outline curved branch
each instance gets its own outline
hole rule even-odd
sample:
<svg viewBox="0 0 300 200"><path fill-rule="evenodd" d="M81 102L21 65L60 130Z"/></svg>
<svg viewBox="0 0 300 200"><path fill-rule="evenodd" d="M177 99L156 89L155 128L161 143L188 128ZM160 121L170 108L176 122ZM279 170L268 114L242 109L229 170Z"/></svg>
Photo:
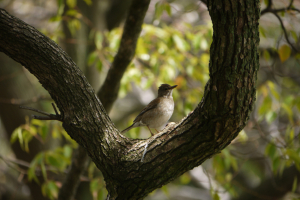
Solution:
<svg viewBox="0 0 300 200"><path fill-rule="evenodd" d="M298 52L298 51L290 41L286 30L282 21L280 17L277 13L273 13L277 18L279 21L281 26L284 33L284 35L288 44L294 49L294 51Z"/></svg>
<svg viewBox="0 0 300 200"><path fill-rule="evenodd" d="M103 105L108 114L112 106L117 97L119 89L120 82L125 70L132 58L136 48L136 44L138 39L146 12L150 1L135 0L131 5L127 18L120 45L119 50L109 71L106 79L102 87L97 94ZM84 161L88 159L88 156L84 149L79 145L76 155L72 159L72 163L70 169L62 186L59 192L59 200L63 200L72 199L75 194L75 190L79 184L80 179L80 175L84 173L85 168ZM127 62L120 62L120 58L128 60ZM118 73L121 75L117 78L113 75ZM130 44L126 41L134 41L130 43ZM111 87L106 88L108 84ZM139 19L137 20L131 20L133 19Z"/></svg>
<svg viewBox="0 0 300 200"><path fill-rule="evenodd" d="M81 72L65 52L52 41L30 26L10 15L5 10L0 10L0 50L4 52L22 64L35 75L48 91L60 110L63 120L63 126L70 136L85 148L92 160L101 171L105 179L110 199L141 199L155 189L169 182L183 173L197 166L227 146L244 127L253 107L256 91L255 87L257 71L259 67L259 59L257 48L259 41L258 22L260 13L259 8L259 0L251 1L243 0L239 1L219 0L217 1L207 1L209 12L213 22L214 34L210 52L211 56L209 68L210 74L210 79L206 86L202 100L193 112L174 127L169 128L146 140L130 140L120 134L108 117L101 103ZM148 150L144 155L146 145ZM116 79L121 74L116 74ZM140 162L143 156L143 162Z"/></svg>
<svg viewBox="0 0 300 200"><path fill-rule="evenodd" d="M267 13L271 13L274 14L279 21L282 29L284 33L284 35L288 44L292 47L295 52L299 52L298 51L290 41L286 30L281 18L280 17L277 13L279 12L292 10L300 13L300 10L292 7L293 5L294 0L291 0L288 6L284 8L274 9L272 9L273 4L272 0L269 0L268 3L267 7L263 10L261 11L261 15L263 15Z"/></svg>
<svg viewBox="0 0 300 200"><path fill-rule="evenodd" d="M268 3L267 7L263 10L261 11L261 15L263 15L270 12L272 13L276 13L284 11L291 11L289 10L295 11L300 13L300 10L292 7L293 5L294 0L291 0L289 4L289 6L282 8L276 9L272 9L273 3L273 1L271 0L269 0Z"/></svg>

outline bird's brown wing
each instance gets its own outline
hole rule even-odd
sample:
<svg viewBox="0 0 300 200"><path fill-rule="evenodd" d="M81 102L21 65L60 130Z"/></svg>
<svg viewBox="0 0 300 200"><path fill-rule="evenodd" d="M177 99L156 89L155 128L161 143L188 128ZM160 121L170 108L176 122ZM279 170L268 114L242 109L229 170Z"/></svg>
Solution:
<svg viewBox="0 0 300 200"><path fill-rule="evenodd" d="M135 117L134 123L137 122L139 122L141 120L142 116L144 113L157 107L159 103L160 99L157 98L157 99L152 100L139 114L136 118Z"/></svg>

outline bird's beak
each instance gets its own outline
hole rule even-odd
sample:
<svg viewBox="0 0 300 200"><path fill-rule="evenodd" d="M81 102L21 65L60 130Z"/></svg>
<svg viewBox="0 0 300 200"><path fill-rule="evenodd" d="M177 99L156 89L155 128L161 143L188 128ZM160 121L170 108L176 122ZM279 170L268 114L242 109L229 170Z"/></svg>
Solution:
<svg viewBox="0 0 300 200"><path fill-rule="evenodd" d="M178 86L176 85L169 87L169 90L173 89Z"/></svg>

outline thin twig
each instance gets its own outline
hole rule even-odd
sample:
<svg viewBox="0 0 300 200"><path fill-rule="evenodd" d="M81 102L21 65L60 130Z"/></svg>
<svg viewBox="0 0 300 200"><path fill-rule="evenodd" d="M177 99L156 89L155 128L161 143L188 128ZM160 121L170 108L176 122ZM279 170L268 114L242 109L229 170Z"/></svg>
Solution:
<svg viewBox="0 0 300 200"><path fill-rule="evenodd" d="M19 106L21 109L30 110L44 115L48 116L52 115L50 114L45 112L37 109L25 106Z"/></svg>
<svg viewBox="0 0 300 200"><path fill-rule="evenodd" d="M298 51L293 45L290 41L286 30L282 21L282 20L277 13L273 13L277 18L279 21L283 30L287 43L292 47L294 51L298 52Z"/></svg>
<svg viewBox="0 0 300 200"><path fill-rule="evenodd" d="M47 113L43 111L33 108L25 106L20 106L20 108L33 111L41 114L45 115L47 116L41 116L33 115L34 120L35 119L44 120L57 120L62 122L63 121L61 115L59 115L57 111L55 106L52 103L52 105L54 109L56 114L55 115Z"/></svg>
<svg viewBox="0 0 300 200"><path fill-rule="evenodd" d="M57 111L56 107L54 103L52 103L52 106L57 116L58 115L59 115Z"/></svg>
<svg viewBox="0 0 300 200"><path fill-rule="evenodd" d="M283 29L284 35L288 44L291 46L294 51L299 52L290 41L285 27L282 21L282 20L277 13L279 12L292 10L300 13L300 10L295 8L292 8L294 0L291 0L288 6L284 8L276 9L272 9L273 4L272 0L269 0L268 3L267 7L263 10L261 11L261 15L268 13L271 13L275 15L279 21L282 29Z"/></svg>

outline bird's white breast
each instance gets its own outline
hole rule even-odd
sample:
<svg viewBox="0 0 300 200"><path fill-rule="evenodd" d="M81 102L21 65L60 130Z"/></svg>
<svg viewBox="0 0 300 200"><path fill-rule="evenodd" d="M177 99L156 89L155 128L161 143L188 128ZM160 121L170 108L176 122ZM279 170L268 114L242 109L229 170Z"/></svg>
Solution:
<svg viewBox="0 0 300 200"><path fill-rule="evenodd" d="M151 119L148 123L150 128L154 128L158 129L165 125L171 117L173 113L174 109L174 102L172 98L165 98L161 100L157 107L159 109L154 109L158 112L153 112L151 113L153 117Z"/></svg>

